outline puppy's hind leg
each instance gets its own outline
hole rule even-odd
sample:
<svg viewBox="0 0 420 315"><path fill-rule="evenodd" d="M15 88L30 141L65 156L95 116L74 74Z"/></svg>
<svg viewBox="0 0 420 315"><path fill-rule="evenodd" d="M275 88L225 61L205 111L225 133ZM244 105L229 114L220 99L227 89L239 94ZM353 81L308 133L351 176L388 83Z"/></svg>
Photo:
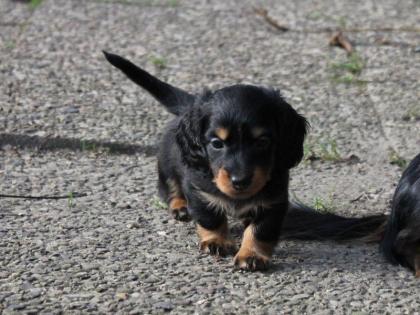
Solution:
<svg viewBox="0 0 420 315"><path fill-rule="evenodd" d="M175 220L184 221L190 221L191 219L187 211L187 202L184 195L183 196L182 190L180 185L176 179L168 178L162 178L162 176L159 176L159 189L161 198L165 200L169 206L169 211L172 216Z"/></svg>
<svg viewBox="0 0 420 315"><path fill-rule="evenodd" d="M171 214L176 220L183 221L188 221L192 220L188 213L187 208L187 202L185 198L182 194L175 194L171 196L169 203L169 210Z"/></svg>

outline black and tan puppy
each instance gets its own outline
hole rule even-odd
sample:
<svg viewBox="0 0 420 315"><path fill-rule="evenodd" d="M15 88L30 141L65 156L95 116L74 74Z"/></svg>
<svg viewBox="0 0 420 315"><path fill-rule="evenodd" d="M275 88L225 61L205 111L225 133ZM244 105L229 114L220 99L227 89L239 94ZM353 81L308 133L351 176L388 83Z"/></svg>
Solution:
<svg viewBox="0 0 420 315"><path fill-rule="evenodd" d="M172 113L177 117L169 123L161 144L158 157L159 189L161 196L169 205L170 211L176 219L184 220L190 215L196 223L202 250L211 254L224 255L234 251L234 243L229 236L227 214L240 218L247 224L241 246L235 257L235 265L243 269L254 270L266 268L279 237L283 220L288 208L288 193L289 169L298 164L303 157L303 143L307 128L307 121L293 109L276 90L248 85L235 85L199 95L193 95L164 83L125 59L116 55L105 53L107 60L150 93Z"/></svg>
<svg viewBox="0 0 420 315"><path fill-rule="evenodd" d="M399 264L405 267L409 268L415 272L416 277L420 277L420 153L411 162L407 168L403 173L395 192L392 203L392 211L385 229L384 237L381 243L381 250L388 261L394 264Z"/></svg>
<svg viewBox="0 0 420 315"><path fill-rule="evenodd" d="M284 239L339 240L361 238L375 231L385 220L384 215L361 218L346 218L333 214L322 214L313 209L297 203L289 203L288 196L289 169L297 165L303 157L303 144L308 124L281 96L277 90L249 85L237 85L193 95L159 80L122 57L113 54L105 53L107 60L157 99L170 112L176 116L168 125L161 143L158 156L159 190L161 197L168 203L170 212L177 220L187 220L191 216L196 223L202 251L215 255L225 255L235 252L234 243L229 235L227 214L242 219L246 227L241 246L234 259L235 266L247 270L259 270L267 267L279 236L286 215Z"/></svg>

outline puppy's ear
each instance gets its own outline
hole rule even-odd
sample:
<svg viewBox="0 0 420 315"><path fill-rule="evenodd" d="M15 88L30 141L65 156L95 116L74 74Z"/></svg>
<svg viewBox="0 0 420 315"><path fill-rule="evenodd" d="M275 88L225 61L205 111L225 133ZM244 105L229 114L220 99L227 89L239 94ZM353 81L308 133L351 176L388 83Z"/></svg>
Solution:
<svg viewBox="0 0 420 315"><path fill-rule="evenodd" d="M173 114L178 115L194 103L195 97L187 92L161 81L144 70L138 67L123 57L103 51L106 58L112 65L119 69L130 79L135 83L139 85L149 92L153 97L166 107L167 110Z"/></svg>
<svg viewBox="0 0 420 315"><path fill-rule="evenodd" d="M208 166L207 153L204 142L204 135L208 121L208 115L203 110L203 109L197 106L193 106L190 111L186 112L181 116L176 133L176 140L181 152L183 162L189 166L195 168L207 168Z"/></svg>
<svg viewBox="0 0 420 315"><path fill-rule="evenodd" d="M280 114L278 127L279 131L278 137L279 141L277 148L277 160L281 162L283 167L289 169L299 164L303 157L304 152L303 145L304 141L309 125L306 119L295 111L292 107L283 100L282 101L284 106Z"/></svg>

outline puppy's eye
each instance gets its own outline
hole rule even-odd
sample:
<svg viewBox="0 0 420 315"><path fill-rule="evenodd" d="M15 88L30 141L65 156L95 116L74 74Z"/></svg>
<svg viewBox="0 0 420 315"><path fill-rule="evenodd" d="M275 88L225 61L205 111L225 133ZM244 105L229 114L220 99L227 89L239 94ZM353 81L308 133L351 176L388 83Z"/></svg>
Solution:
<svg viewBox="0 0 420 315"><path fill-rule="evenodd" d="M256 139L255 140L255 145L257 149L266 149L270 146L271 142L270 138L265 136L263 136Z"/></svg>
<svg viewBox="0 0 420 315"><path fill-rule="evenodd" d="M217 138L212 138L210 142L211 146L215 149L221 149L225 146L224 145L223 141Z"/></svg>

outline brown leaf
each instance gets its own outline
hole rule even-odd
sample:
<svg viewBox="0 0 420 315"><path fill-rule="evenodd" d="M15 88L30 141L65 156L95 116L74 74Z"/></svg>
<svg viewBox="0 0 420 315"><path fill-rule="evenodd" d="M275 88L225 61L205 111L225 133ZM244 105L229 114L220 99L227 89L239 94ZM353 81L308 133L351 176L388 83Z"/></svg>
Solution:
<svg viewBox="0 0 420 315"><path fill-rule="evenodd" d="M329 44L331 46L338 46L346 50L349 54L352 53L353 49L352 45L351 44L347 38L343 35L341 31L337 31L330 39Z"/></svg>
<svg viewBox="0 0 420 315"><path fill-rule="evenodd" d="M268 13L267 9L261 8L254 8L254 12L258 15L264 18L265 21L272 26L278 30L284 32L289 30L289 28L283 25L281 25L274 19L268 15Z"/></svg>

